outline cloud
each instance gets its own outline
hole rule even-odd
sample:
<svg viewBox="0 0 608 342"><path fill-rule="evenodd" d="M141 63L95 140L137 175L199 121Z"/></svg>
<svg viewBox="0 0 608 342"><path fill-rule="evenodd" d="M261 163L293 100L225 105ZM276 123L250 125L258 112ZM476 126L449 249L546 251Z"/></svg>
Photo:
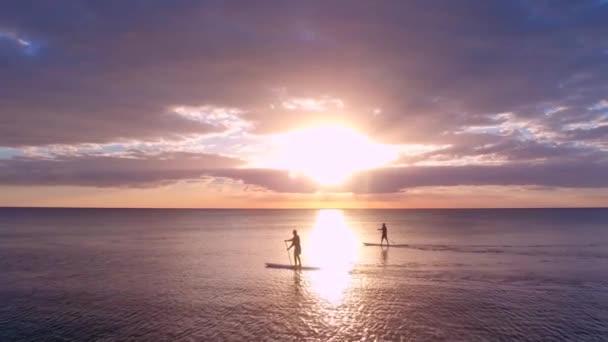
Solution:
<svg viewBox="0 0 608 342"><path fill-rule="evenodd" d="M282 101L281 106L288 110L300 110L318 112L326 112L330 110L340 110L344 108L344 103L340 99L323 97L318 99L314 98L290 98Z"/></svg>
<svg viewBox="0 0 608 342"><path fill-rule="evenodd" d="M126 142L137 140L182 139L195 135L223 132L225 128L191 120L172 114L135 113L117 108L112 112L101 113L92 108L90 109L98 115L83 116L80 111L70 111L58 113L46 113L33 121L33 118L20 111L16 110L11 113L15 117L3 117L5 124L0 125L0 144L13 147L58 144ZM17 127L27 127L27 133Z"/></svg>
<svg viewBox="0 0 608 342"><path fill-rule="evenodd" d="M50 159L31 158L23 157L0 160L0 184L7 185L68 185L110 187L150 187L185 180L198 179L211 170L218 168L232 168L244 164L241 160L216 155L179 152L165 152L155 155L143 154L135 152L127 156L88 156L72 157L68 156Z"/></svg>
<svg viewBox="0 0 608 342"><path fill-rule="evenodd" d="M319 191L336 192L350 192L361 194L395 193L410 188L437 186L480 186L493 185L500 186L523 185L533 185L551 187L580 188L608 187L608 180L603 176L608 170L608 161L590 163L583 169L575 163L527 164L516 164L497 166L480 165L472 166L420 166L387 168L370 170L356 173L343 185L322 188L307 178L290 179L285 171L240 169L230 170L219 170L209 173L215 176L222 176L241 181L247 184L253 184L277 192L300 193L310 193Z"/></svg>
<svg viewBox="0 0 608 342"><path fill-rule="evenodd" d="M331 121L351 126L380 143L433 145L447 147L400 160L411 167L373 171L356 175L354 179L370 185L370 192L398 191L400 187L455 184L532 184L584 186L594 183L588 178L605 165L598 161L606 151L606 95L608 91L608 20L608 6L599 6L597 1L401 1L332 1L229 3L218 1L133 1L65 2L51 5L41 2L3 1L0 9L0 146L12 147L177 140L215 133L237 133L230 146L247 144L251 135L279 133ZM198 177L206 173L183 166L168 169L166 161L142 156L138 163L116 157L94 157L87 154L49 161L17 159L1 161L3 183L70 183L105 186L138 184ZM227 164L208 173L213 176L227 176L277 191L311 192L318 186L304 179L284 183L281 171L232 169L240 164ZM24 43L45 46L32 55L23 57ZM117 169L88 169L84 165L108 162ZM353 183L340 190L369 191ZM584 171L565 176L575 166ZM433 182L422 173L438 176Z"/></svg>
<svg viewBox="0 0 608 342"><path fill-rule="evenodd" d="M578 162L516 163L501 166L483 165L412 166L375 169L358 172L352 175L344 184L330 187L320 186L313 180L304 176L292 178L287 170L241 168L243 162L236 159L213 155L186 153L163 153L155 156L134 154L130 157L93 156L76 158L50 159L15 158L0 161L0 185L74 185L108 187L147 187L183 181L193 181L210 178L227 179L248 186L251 191L270 191L284 193L347 192L360 194L395 193L410 188L437 186L534 185L538 186L576 188L608 187L608 180L604 176L608 171L608 162L606 158L585 163L585 167L581 168Z"/></svg>
<svg viewBox="0 0 608 342"><path fill-rule="evenodd" d="M2 135L4 145L107 141L124 137L137 139L168 134L206 131L204 127L194 127L183 121L164 117L169 106L207 104L241 109L268 132L274 120L298 108L301 116L314 115L321 108L349 108L346 117L381 138L414 142L435 138L443 132L491 121L487 116L506 111L541 116L540 105L586 108L601 101L606 87L605 41L607 26L600 18L605 9L588 2L578 5L520 2L491 2L465 1L457 5L446 1L374 4L372 16L367 2L317 2L276 4L263 2L256 6L178 1L169 5L158 2L109 3L61 3L61 15L48 16L47 4L28 6L9 2L3 6L0 23L16 35L25 34L48 41L49 49L35 64L24 60L4 69L11 87L2 87L5 101L2 112L6 128ZM286 89L290 98L281 99L276 88ZM382 114L371 119L372 109L381 106ZM279 101L283 106L273 111L268 106ZM491 24L478 18L495 18ZM279 119L277 129L286 128Z"/></svg>

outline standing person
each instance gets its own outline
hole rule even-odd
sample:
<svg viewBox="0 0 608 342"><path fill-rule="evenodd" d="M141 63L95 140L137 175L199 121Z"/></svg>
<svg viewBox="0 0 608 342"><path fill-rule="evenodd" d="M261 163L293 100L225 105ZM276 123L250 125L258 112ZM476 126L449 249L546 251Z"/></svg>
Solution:
<svg viewBox="0 0 608 342"><path fill-rule="evenodd" d="M285 242L291 242L291 245L286 249L289 250L293 247L295 247L294 250L294 263L296 267L302 267L302 265L300 257L301 251L300 238L298 234L297 235L297 230L293 229L293 238L291 239L285 240Z"/></svg>
<svg viewBox="0 0 608 342"><path fill-rule="evenodd" d="M381 228L377 230L381 230L382 232L381 243L381 247L383 242L385 239L387 243L387 246L390 246L389 241L387 235L387 227L385 223L383 223Z"/></svg>

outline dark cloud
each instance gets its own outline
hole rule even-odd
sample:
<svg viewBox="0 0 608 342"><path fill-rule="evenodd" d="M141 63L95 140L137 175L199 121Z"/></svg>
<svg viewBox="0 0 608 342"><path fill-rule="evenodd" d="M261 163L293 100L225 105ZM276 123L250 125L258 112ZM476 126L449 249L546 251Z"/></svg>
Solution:
<svg viewBox="0 0 608 342"><path fill-rule="evenodd" d="M461 126L479 124L489 120L484 115L507 111L537 116L543 114L541 106L555 103L581 109L606 95L608 66L605 61L608 44L603 38L608 30L605 18L608 8L595 1L564 2L480 1L389 1L371 4L366 1L304 2L257 2L253 4L216 1L200 2L190 1L74 2L70 1L52 5L27 1L4 1L0 10L0 28L31 40L43 42L45 47L36 57L15 59L0 56L3 86L1 92L3 126L0 143L5 145L86 142L117 139L121 137L144 138L166 134L205 131L178 120L165 125L163 119L168 107L178 104L218 104L245 108L262 131L285 128L285 120L273 120L290 114L306 122L317 118L307 113L270 112L267 106L277 99L273 89L281 86L296 96L332 94L348 102L348 119L361 124L366 131L391 140L424 141ZM370 110L382 106L384 114L370 119ZM81 131L97 132L86 137ZM106 129L95 129L103 122Z"/></svg>
<svg viewBox="0 0 608 342"><path fill-rule="evenodd" d="M121 158L116 157L92 156L76 158L68 157L60 160L21 158L0 161L0 185L66 185L138 187L153 186L208 177L232 179L257 189L261 188L283 193L312 193L320 190L366 194L398 192L403 189L428 186L487 185L531 185L551 187L588 188L597 187L608 187L608 179L604 176L608 171L608 159L590 160L582 168L577 161L555 162L539 164L519 163L497 166L423 166L382 168L355 173L342 185L331 187L321 187L313 180L304 176L293 178L284 170L235 168L244 164L235 159L211 155L200 155L188 153L166 153L156 156Z"/></svg>
<svg viewBox="0 0 608 342"><path fill-rule="evenodd" d="M587 129L577 129L569 131L566 133L569 138L573 140L581 141L582 140L601 141L605 143L608 142L608 125Z"/></svg>
<svg viewBox="0 0 608 342"><path fill-rule="evenodd" d="M18 146L60 144L123 142L134 139L153 140L162 138L167 139L178 139L197 134L222 132L225 128L190 120L168 112L160 114L155 113L153 108L150 112L135 113L127 107L110 109L106 107L102 110L92 105L89 111L84 114L78 111L50 112L45 108L45 104L38 103L34 109L27 105L20 108L25 111L33 111L41 110L45 112L33 122L31 117L24 112L15 110L11 114L16 116L0 116L0 143L5 146ZM90 106L83 104L79 109L84 110Z"/></svg>
<svg viewBox="0 0 608 342"><path fill-rule="evenodd" d="M131 187L154 186L179 181L199 178L210 170L218 168L230 168L240 166L245 162L240 160L216 155L179 152L166 152L153 156L134 153L124 157L100 156L61 157L52 159L26 158L16 158L8 160L0 160L0 183L6 185L74 185L108 187L116 186L123 187Z"/></svg>
<svg viewBox="0 0 608 342"><path fill-rule="evenodd" d="M492 137L492 139L473 139L466 141L461 140L460 144L455 145L412 156L404 156L395 163L414 164L424 162L447 163L456 164L464 159L475 157L480 159L475 164L494 162L509 163L515 163L520 166L524 163L533 163L544 162L548 163L565 162L576 162L584 165L591 161L608 160L608 153L584 145L560 144L549 142L540 142L532 140L520 140L508 136L503 137ZM590 138L597 135L601 132L591 133L597 130L577 130L577 134L587 133L583 138Z"/></svg>
<svg viewBox="0 0 608 342"><path fill-rule="evenodd" d="M492 185L506 186L519 185L534 185L550 187L597 188L608 187L608 180L604 176L608 171L608 161L590 162L583 169L576 163L520 164L514 164L498 166L455 166L401 167L377 169L356 173L343 185L323 189L310 180L305 178L290 179L285 172L274 170L254 170L240 169L215 171L213 175L227 177L242 181L247 184L254 184L278 192L301 193L309 193L321 190L343 192L352 192L361 194L394 193L408 188L430 186L454 186L465 185L469 186Z"/></svg>

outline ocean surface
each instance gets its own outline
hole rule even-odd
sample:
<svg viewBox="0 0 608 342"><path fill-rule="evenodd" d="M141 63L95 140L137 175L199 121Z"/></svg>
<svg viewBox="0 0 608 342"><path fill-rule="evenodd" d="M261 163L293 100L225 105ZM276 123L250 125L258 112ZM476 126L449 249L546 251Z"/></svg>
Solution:
<svg viewBox="0 0 608 342"><path fill-rule="evenodd" d="M0 208L0 341L513 341L608 341L608 209L396 210L198 210L26 209ZM303 265L322 267L320 271L299 271L265 268L265 262L291 264L284 242L296 228L302 237ZM387 223L389 239L400 245L386 248L363 246L362 242L380 242L380 223Z"/></svg>

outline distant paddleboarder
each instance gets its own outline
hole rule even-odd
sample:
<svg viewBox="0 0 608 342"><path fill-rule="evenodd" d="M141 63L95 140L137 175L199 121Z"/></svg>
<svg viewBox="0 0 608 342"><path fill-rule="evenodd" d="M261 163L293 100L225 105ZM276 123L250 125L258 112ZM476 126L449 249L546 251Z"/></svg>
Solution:
<svg viewBox="0 0 608 342"><path fill-rule="evenodd" d="M286 249L289 250L293 247L295 247L294 250L294 262L296 267L302 267L302 265L300 257L301 251L300 238L297 232L294 228L293 233L293 238L291 239L285 240L285 242L291 242L291 245Z"/></svg>
<svg viewBox="0 0 608 342"><path fill-rule="evenodd" d="M381 231L380 230L382 231L381 244L380 243L381 247L383 242L385 239L387 243L387 246L390 245L389 242L387 235L387 227L385 223L383 223L381 228L377 230Z"/></svg>

